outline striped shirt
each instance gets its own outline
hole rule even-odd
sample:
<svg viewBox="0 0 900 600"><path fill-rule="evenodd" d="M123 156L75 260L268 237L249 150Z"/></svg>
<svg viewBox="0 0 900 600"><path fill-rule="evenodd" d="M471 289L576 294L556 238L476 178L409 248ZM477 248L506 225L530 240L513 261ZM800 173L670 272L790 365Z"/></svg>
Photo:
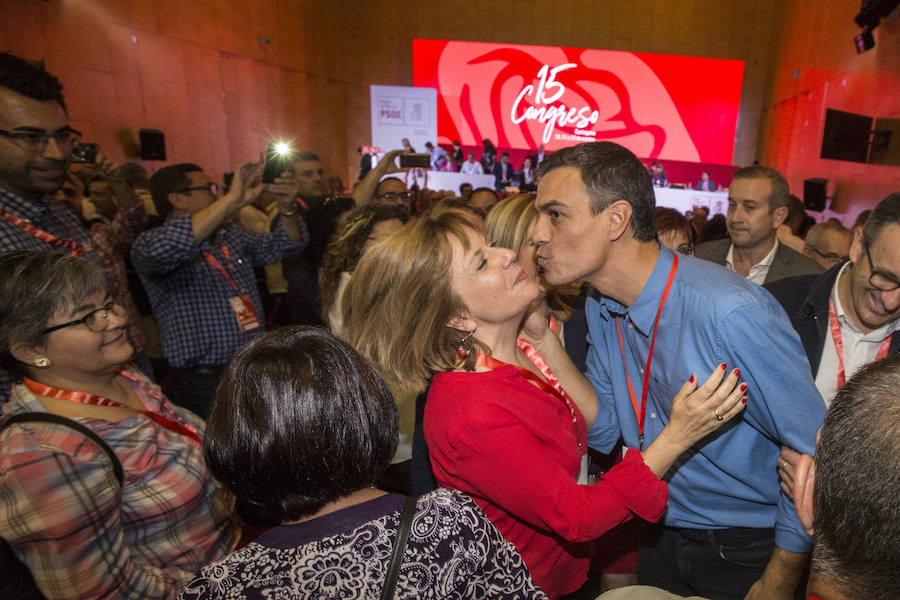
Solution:
<svg viewBox="0 0 900 600"><path fill-rule="evenodd" d="M92 418L76 419L96 432L113 450L124 468L124 485L119 487L109 457L92 441L72 429L50 423L17 423L0 432L0 535L7 540L18 558L28 567L44 595L51 599L87 598L172 599L200 567L227 554L236 546L240 533L233 496L214 481L206 469L198 443L162 427L142 414L114 422ZM173 410L202 433L205 423L187 410L175 407L135 368L128 372L142 379L143 385L131 383L148 410L165 413ZM29 411L47 412L41 400L22 385L13 385L12 400L3 407L4 416Z"/></svg>

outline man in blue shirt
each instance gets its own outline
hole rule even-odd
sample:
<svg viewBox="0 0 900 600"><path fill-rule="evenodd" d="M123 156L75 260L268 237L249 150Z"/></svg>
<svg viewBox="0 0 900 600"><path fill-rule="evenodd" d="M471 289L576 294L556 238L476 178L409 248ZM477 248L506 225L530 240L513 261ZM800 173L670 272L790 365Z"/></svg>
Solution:
<svg viewBox="0 0 900 600"><path fill-rule="evenodd" d="M244 206L254 201L263 190L261 164L243 163L235 172L231 187L227 193L217 196L219 189L197 165L185 163L164 167L151 176L150 189L156 206L165 221L164 225L142 233L133 244L131 258L150 298L154 314L160 326L163 353L170 365L170 395L173 401L206 418L221 371L232 352L245 340L265 329L265 318L253 270L300 252L308 241L306 229L298 214L295 186L291 178L278 179L269 188L276 196L280 217L271 234L259 234L230 223L231 216Z"/></svg>
<svg viewBox="0 0 900 600"><path fill-rule="evenodd" d="M533 235L546 279L553 285L587 280L601 295L588 300L586 310L590 342L587 370L598 396L598 415L588 437L591 447L608 452L621 434L627 446L647 448L666 424L672 401L682 383L693 374L703 378L721 363L740 369L748 400L744 413L683 456L666 476L670 497L664 526L647 530L639 552L638 581L684 595L698 594L718 598L790 599L805 568L812 542L799 523L791 501L780 489L775 466L780 443L811 454L826 409L814 385L801 344L780 306L765 290L716 265L673 253L658 243L654 223L655 200L649 175L632 152L612 142L586 143L553 153L542 165L536 204L539 215Z"/></svg>

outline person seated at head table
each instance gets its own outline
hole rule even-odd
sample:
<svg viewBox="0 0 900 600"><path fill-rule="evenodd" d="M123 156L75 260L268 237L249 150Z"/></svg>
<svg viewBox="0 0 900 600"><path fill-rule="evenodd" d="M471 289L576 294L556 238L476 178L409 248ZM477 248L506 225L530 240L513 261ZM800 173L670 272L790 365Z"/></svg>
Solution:
<svg viewBox="0 0 900 600"><path fill-rule="evenodd" d="M694 373L677 394L669 422L660 437L642 453L634 449L598 483L587 486L586 433L598 411L594 388L572 364L556 335L549 329L546 315L531 308L541 291L538 283L516 263L514 251L488 245L477 220L459 210L445 210L411 223L370 249L357 266L343 297L345 339L371 360L394 389L421 391L430 384L424 415L424 433L438 485L470 494L507 539L517 546L537 584L552 598L575 591L585 582L588 568L588 542L635 515L656 522L666 509L667 488L660 478L685 450L741 411L742 386L737 386L738 374L718 367L702 386ZM528 355L516 341L519 336L532 347Z"/></svg>
<svg viewBox="0 0 900 600"><path fill-rule="evenodd" d="M41 593L48 598L121 598L172 599L199 567L232 551L241 535L233 497L208 474L200 447L205 425L199 417L171 403L129 360L134 351L125 334L125 310L111 300L101 268L85 259L56 253L13 251L0 253L0 359L14 378L10 401L2 407L4 428L0 437L0 534L27 569ZM114 475L117 466L101 447L71 426L42 422L7 422L22 412L64 417L88 428L110 447L125 476L119 482Z"/></svg>
<svg viewBox="0 0 900 600"><path fill-rule="evenodd" d="M299 327L275 330L253 339L232 355L217 392L204 443L204 453L212 473L238 496L281 523L242 549L203 568L181 593L181 600L240 598L377 598L382 593L393 548L397 544L399 515L404 506L415 506L393 598L523 599L546 599L528 575L518 551L504 539L473 501L459 492L440 489L414 500L376 489L375 484L393 456L398 442L397 413L390 390L371 364L341 340L321 328Z"/></svg>

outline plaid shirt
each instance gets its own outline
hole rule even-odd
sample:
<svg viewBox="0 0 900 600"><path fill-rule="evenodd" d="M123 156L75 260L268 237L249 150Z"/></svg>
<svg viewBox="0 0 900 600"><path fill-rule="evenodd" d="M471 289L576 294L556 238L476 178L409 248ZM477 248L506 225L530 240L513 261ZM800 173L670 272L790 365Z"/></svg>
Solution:
<svg viewBox="0 0 900 600"><path fill-rule="evenodd" d="M38 228L59 238L78 242L82 244L90 242L89 235L72 209L66 203L51 200L45 196L35 201L27 201L10 191L0 188L0 206L5 211L27 221ZM27 250L48 252L69 253L65 249L45 242L20 229L4 219L0 217L0 251L13 250ZM0 368L0 405L9 399L11 380L5 369ZM85 253L85 257L98 264L102 264L98 253L92 250Z"/></svg>
<svg viewBox="0 0 900 600"><path fill-rule="evenodd" d="M100 258L107 277L108 289L111 296L119 305L125 308L128 316L127 337L137 353L144 349L145 339L139 325L140 316L131 295L125 262L125 254L136 236L147 221L146 210L140 202L132 206L119 208L113 221L106 223L95 223L90 227L89 234L93 247Z"/></svg>
<svg viewBox="0 0 900 600"><path fill-rule="evenodd" d="M308 241L306 230L302 225L302 240L299 245L290 239L279 223L271 234L263 235L252 232L238 225L227 225L212 236L196 244L190 215L168 220L165 225L142 233L132 246L132 261L145 287L161 330L161 343L165 357L172 366L179 368L223 365L236 348L251 336L264 330L265 316L256 284L253 269L299 253ZM261 326L249 332L243 331L238 323L229 299L239 294L249 294ZM235 291L225 278L204 257L204 251L209 253L227 269L228 263L220 247L223 242L229 249L234 279L240 291Z"/></svg>
<svg viewBox="0 0 900 600"><path fill-rule="evenodd" d="M27 201L5 189L0 188L0 208L61 239L70 240L84 244L90 242L89 235L72 209L65 203L51 200L45 196L35 201ZM0 219L0 250L29 250L68 253L65 249L45 242L18 228L4 219ZM100 258L95 251L88 251L84 256L97 264L101 264Z"/></svg>
<svg viewBox="0 0 900 600"><path fill-rule="evenodd" d="M46 423L23 423L10 426L0 434L0 535L8 541L18 558L28 567L45 596L51 599L84 598L172 599L200 567L227 554L237 543L241 531L234 513L234 498L214 481L206 469L199 444L164 428L142 414L115 422L84 417L77 420L92 429L113 449L122 464L126 480L120 489L108 456L90 440L70 428ZM5 415L28 411L47 411L41 400L22 385L15 385L12 400L2 408ZM150 392L132 383L147 409L165 413L175 408L134 368L128 372L142 379ZM204 421L180 407L176 413L203 433Z"/></svg>

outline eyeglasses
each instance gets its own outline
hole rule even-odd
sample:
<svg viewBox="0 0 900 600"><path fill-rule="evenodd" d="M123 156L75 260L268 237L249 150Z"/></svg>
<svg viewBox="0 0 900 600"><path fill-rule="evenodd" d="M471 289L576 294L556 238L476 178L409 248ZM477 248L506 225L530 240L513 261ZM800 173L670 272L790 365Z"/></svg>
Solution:
<svg viewBox="0 0 900 600"><path fill-rule="evenodd" d="M806 249L811 251L818 255L825 260L831 262L840 262L848 259L848 257L839 255L835 253L823 253L817 249L811 246L805 245Z"/></svg>
<svg viewBox="0 0 900 600"><path fill-rule="evenodd" d="M33 151L42 151L46 146L50 138L53 138L58 146L63 147L73 147L81 138L83 133L68 127L66 127L56 132L49 134L44 132L36 131L11 132L11 131L0 129L0 135L9 139L14 143L25 149Z"/></svg>
<svg viewBox="0 0 900 600"><path fill-rule="evenodd" d="M399 198L403 199L408 200L414 197L414 193L409 191L400 193L394 192L387 192L382 194L376 197L379 198L384 199L389 201L393 201Z"/></svg>
<svg viewBox="0 0 900 600"><path fill-rule="evenodd" d="M125 309L114 301L111 300L102 307L92 310L83 317L66 323L45 328L40 335L45 335L54 331L65 328L78 325L85 325L91 332L100 333L106 329L110 312L118 316L125 316Z"/></svg>
<svg viewBox="0 0 900 600"><path fill-rule="evenodd" d="M61 193L67 197L67 198L72 199L79 195L79 191L72 187L65 187L65 186L61 189Z"/></svg>
<svg viewBox="0 0 900 600"><path fill-rule="evenodd" d="M869 243L864 240L864 247L870 270L870 274L868 283L879 290L888 292L897 290L900 286L900 282L892 275L881 271L875 268L872 261L869 248Z"/></svg>
<svg viewBox="0 0 900 600"><path fill-rule="evenodd" d="M689 244L682 244L677 247L676 250L679 253L683 255L687 255L691 256L695 254L695 247Z"/></svg>
<svg viewBox="0 0 900 600"><path fill-rule="evenodd" d="M216 196L220 190L223 190L223 186L215 183L210 183L208 184L181 189L173 192L176 193L189 194L194 191L207 191L213 195Z"/></svg>

